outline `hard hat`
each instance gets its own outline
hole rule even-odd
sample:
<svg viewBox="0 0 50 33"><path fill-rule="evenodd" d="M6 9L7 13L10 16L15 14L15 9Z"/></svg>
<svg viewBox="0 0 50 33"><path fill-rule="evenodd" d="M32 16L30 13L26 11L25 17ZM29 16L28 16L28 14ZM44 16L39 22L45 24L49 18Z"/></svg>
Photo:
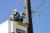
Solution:
<svg viewBox="0 0 50 33"><path fill-rule="evenodd" d="M13 12L11 13L15 14L18 13L18 9L14 9L12 10Z"/></svg>

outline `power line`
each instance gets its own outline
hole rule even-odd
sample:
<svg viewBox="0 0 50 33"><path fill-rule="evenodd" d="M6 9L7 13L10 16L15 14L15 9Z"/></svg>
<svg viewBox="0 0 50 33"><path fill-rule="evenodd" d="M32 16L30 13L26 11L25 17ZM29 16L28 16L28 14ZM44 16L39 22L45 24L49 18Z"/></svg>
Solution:
<svg viewBox="0 0 50 33"><path fill-rule="evenodd" d="M35 11L33 10L32 9L32 13L41 13L36 11L38 11L38 8L39 10L41 6L42 8L42 6L45 2L45 0L43 0L41 4L39 5ZM40 14L39 17L40 19Z"/></svg>
<svg viewBox="0 0 50 33"><path fill-rule="evenodd" d="M32 10L33 16L37 13L39 13L39 16L38 27L40 33L40 28L39 24L40 20L40 12L37 11L42 7L45 2L45 0L43 0L41 4L36 8L38 9Z"/></svg>
<svg viewBox="0 0 50 33"><path fill-rule="evenodd" d="M36 11L41 8L39 7L43 7L42 6L45 2L45 0L42 1L42 2L38 7Z"/></svg>
<svg viewBox="0 0 50 33"><path fill-rule="evenodd" d="M41 4L37 7L38 8L34 10L33 8L32 14L33 13L41 13L36 11L38 11L38 9L40 9L45 2L45 0L43 0Z"/></svg>

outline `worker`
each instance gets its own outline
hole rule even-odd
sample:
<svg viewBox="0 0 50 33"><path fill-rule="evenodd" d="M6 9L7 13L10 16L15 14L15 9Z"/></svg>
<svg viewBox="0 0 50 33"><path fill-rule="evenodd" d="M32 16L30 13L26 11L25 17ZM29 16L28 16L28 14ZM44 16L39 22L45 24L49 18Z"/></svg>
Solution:
<svg viewBox="0 0 50 33"><path fill-rule="evenodd" d="M19 21L19 19L20 15L17 11L16 14L15 13L13 17L15 21Z"/></svg>
<svg viewBox="0 0 50 33"><path fill-rule="evenodd" d="M20 14L18 13L19 12L13 11L10 17L10 20L14 21L18 21L19 19Z"/></svg>
<svg viewBox="0 0 50 33"><path fill-rule="evenodd" d="M14 21L17 21L22 23L24 18L25 18L25 14L23 12L21 16L20 13L15 10L16 11L13 11L10 19Z"/></svg>
<svg viewBox="0 0 50 33"><path fill-rule="evenodd" d="M23 19L21 15L19 18L19 22L23 23L21 22L23 22Z"/></svg>

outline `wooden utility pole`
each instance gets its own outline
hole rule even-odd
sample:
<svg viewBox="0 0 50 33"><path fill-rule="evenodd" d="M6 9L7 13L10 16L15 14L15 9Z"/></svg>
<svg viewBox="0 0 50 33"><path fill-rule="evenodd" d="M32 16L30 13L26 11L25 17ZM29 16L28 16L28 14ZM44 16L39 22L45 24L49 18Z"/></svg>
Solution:
<svg viewBox="0 0 50 33"><path fill-rule="evenodd" d="M28 29L28 32L26 33L33 33L33 31L32 20L31 9L31 5L30 0L25 0L25 5L24 6L26 7L24 7L26 14L26 16L28 19L29 24L28 22L29 25L27 29Z"/></svg>

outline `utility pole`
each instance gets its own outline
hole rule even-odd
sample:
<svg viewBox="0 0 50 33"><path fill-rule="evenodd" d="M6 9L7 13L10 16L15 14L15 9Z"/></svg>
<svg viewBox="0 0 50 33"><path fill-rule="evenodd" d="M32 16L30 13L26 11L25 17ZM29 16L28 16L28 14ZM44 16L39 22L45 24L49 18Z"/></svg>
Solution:
<svg viewBox="0 0 50 33"><path fill-rule="evenodd" d="M30 0L24 0L25 5L24 6L26 7L24 7L26 15L27 19L28 17L28 23L29 21L28 25L29 25L27 29L29 31L26 33L33 33L33 29L32 22L32 18L31 9L31 5Z"/></svg>

